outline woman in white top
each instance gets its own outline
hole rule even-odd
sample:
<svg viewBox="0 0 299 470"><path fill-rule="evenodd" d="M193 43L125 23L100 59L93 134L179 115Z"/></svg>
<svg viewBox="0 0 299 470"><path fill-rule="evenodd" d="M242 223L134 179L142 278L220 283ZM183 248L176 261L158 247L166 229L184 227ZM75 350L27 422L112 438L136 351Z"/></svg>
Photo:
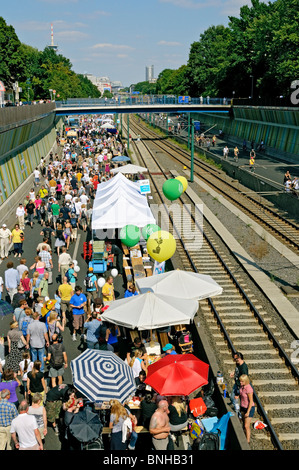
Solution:
<svg viewBox="0 0 299 470"><path fill-rule="evenodd" d="M125 361L131 368L135 378L139 377L139 373L143 370L147 373L147 370L146 365L143 359L142 358L143 354L144 354L142 350L138 349L134 352L134 355L130 360L128 363L126 358Z"/></svg>

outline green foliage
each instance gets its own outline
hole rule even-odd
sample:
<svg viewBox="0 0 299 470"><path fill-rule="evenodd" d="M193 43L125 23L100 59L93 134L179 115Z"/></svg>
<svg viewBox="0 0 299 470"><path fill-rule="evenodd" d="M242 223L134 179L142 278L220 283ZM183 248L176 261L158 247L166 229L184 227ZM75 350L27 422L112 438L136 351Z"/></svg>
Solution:
<svg viewBox="0 0 299 470"><path fill-rule="evenodd" d="M20 51L21 43L18 38L13 27L12 26L8 26L4 19L0 16L0 78L4 83L7 87L11 86L14 81L19 79L21 75L24 65L22 56L20 56Z"/></svg>
<svg viewBox="0 0 299 470"><path fill-rule="evenodd" d="M56 89L56 99L66 99L70 97L79 98L91 97L96 98L101 96L101 94L95 85L87 78L74 72L70 60L62 55L57 53L52 49L47 47L42 51L20 42L13 28L7 25L4 19L0 16L0 79L4 82L7 87L11 87L13 82L18 80L19 84L23 91L19 97L23 100L51 99L49 89Z"/></svg>
<svg viewBox="0 0 299 470"><path fill-rule="evenodd" d="M229 17L228 27L221 25L208 27L197 41L191 44L187 65L183 65L177 70L166 69L161 72L155 85L157 94L167 94L220 97L232 97L232 91L236 92L234 96L248 98L251 94L251 88L253 83L253 97L261 96L267 98L289 95L291 82L299 78L299 35L298 31L299 15L298 0L277 0L266 3L256 0L251 0L251 5L245 5L240 8L240 13L238 17ZM148 93L143 81L135 86L135 90Z"/></svg>

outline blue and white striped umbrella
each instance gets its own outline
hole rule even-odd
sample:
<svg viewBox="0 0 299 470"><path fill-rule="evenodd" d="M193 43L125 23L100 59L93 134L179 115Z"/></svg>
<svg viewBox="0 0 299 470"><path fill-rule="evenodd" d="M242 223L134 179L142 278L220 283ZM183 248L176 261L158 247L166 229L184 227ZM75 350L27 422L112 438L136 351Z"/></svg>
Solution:
<svg viewBox="0 0 299 470"><path fill-rule="evenodd" d="M120 358L110 351L87 349L78 357L71 361L71 366L73 378L73 383L76 388L91 401L95 403L100 403L114 399L119 400L122 404L136 390L136 386L132 369Z"/></svg>

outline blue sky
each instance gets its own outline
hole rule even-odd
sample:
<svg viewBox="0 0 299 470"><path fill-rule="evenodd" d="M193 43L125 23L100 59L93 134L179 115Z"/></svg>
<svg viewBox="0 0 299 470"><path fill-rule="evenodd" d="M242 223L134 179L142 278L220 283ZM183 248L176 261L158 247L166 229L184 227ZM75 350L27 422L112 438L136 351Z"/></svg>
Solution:
<svg viewBox="0 0 299 470"><path fill-rule="evenodd" d="M125 0L27 0L23 3L18 0L2 2L0 14L6 22L14 27L19 38L22 42L42 50L51 42L51 22L54 28L54 41L59 47L59 52L69 59L73 65L73 70L78 73L89 73L99 76L108 76L112 81L119 80L125 86L145 80L145 66L154 65L155 78L165 68L176 69L187 63L191 44L210 26L220 24L228 25L228 15L239 16L240 7L246 4L251 4L250 0Z"/></svg>

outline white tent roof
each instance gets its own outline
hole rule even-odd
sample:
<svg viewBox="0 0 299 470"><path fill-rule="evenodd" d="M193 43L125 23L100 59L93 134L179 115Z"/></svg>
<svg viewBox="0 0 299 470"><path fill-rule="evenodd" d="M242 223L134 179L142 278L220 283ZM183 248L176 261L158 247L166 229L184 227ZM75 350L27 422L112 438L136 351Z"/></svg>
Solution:
<svg viewBox="0 0 299 470"><path fill-rule="evenodd" d="M122 181L118 181L120 182L116 185L112 185L104 189L97 191L95 197L95 201L102 199L100 198L111 196L109 195L114 194L118 191L121 190L125 191L130 194L136 196L134 197L141 196L141 194L139 190L139 185L135 187L133 187L130 185L128 185ZM98 187L100 186L99 184Z"/></svg>
<svg viewBox="0 0 299 470"><path fill-rule="evenodd" d="M156 222L148 204L146 196L140 194L139 185L127 179L122 173L119 173L108 181L98 185L93 207L92 222L92 229L97 230L115 228L121 228L129 224L135 225L139 227L143 227L148 224Z"/></svg>
<svg viewBox="0 0 299 470"><path fill-rule="evenodd" d="M133 203L129 203L127 198L121 195L118 199L114 200L111 204L106 206L101 210L94 210L92 216L92 229L97 230L113 228L122 228L127 225L131 224L139 227L143 227L148 224L152 223L156 223L155 219L148 205L142 206Z"/></svg>
<svg viewBox="0 0 299 470"><path fill-rule="evenodd" d="M147 168L131 164L126 164L128 165L124 165L118 168L115 168L110 171L113 173L132 174L134 174L148 172L148 170Z"/></svg>
<svg viewBox="0 0 299 470"><path fill-rule="evenodd" d="M193 319L198 309L198 302L194 300L173 298L173 297L148 292L147 293L115 301L110 304L108 309L102 315L102 319L114 323L118 325L127 327L132 329L137 328L140 330L154 329L166 326L180 324L189 324Z"/></svg>
<svg viewBox="0 0 299 470"><path fill-rule="evenodd" d="M102 191L106 191L108 188L113 187L118 187L118 186L121 180L127 187L131 187L132 189L139 190L139 183L134 183L124 176L122 173L118 173L118 174L109 180L105 182L101 183L97 186L97 190L96 194L100 193Z"/></svg>
<svg viewBox="0 0 299 470"><path fill-rule="evenodd" d="M177 269L175 270L152 276L142 279L136 279L136 284L141 293L151 291L157 294L172 295L173 297L199 300L221 294L223 290L222 288L211 276Z"/></svg>
<svg viewBox="0 0 299 470"><path fill-rule="evenodd" d="M122 197L128 201L126 203L136 205L142 207L148 207L147 199L143 195L131 193L130 190L122 188L118 188L117 191L109 192L108 194L104 194L100 197L96 198L94 201L93 209L95 213L97 213L106 207L112 204L116 201Z"/></svg>

